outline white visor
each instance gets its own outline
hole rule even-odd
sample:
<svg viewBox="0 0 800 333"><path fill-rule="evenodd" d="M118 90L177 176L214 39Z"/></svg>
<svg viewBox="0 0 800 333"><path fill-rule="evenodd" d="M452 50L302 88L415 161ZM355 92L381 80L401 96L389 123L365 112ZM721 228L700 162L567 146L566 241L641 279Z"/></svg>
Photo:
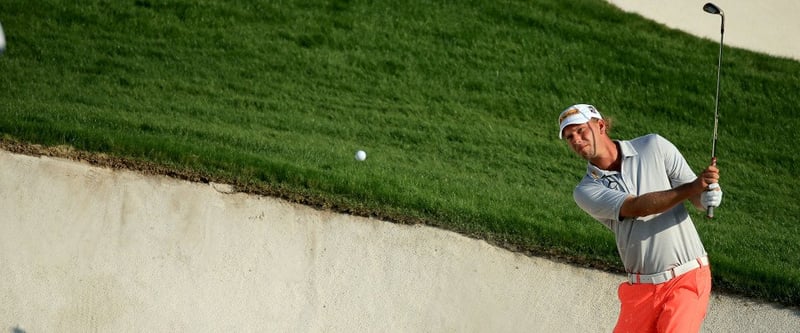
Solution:
<svg viewBox="0 0 800 333"><path fill-rule="evenodd" d="M594 106L587 104L575 104L562 111L559 117L560 128L559 133L559 139L562 139L562 135L564 128L571 125L587 123L593 118L596 119L603 119L599 112Z"/></svg>

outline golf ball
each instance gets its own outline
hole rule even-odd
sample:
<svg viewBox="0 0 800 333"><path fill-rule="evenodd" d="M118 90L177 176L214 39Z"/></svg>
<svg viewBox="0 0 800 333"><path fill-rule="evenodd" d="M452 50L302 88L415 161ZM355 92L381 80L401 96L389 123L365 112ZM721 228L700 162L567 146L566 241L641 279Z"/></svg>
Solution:
<svg viewBox="0 0 800 333"><path fill-rule="evenodd" d="M366 158L366 152L362 150L358 150L355 155L355 159L359 161L364 161Z"/></svg>

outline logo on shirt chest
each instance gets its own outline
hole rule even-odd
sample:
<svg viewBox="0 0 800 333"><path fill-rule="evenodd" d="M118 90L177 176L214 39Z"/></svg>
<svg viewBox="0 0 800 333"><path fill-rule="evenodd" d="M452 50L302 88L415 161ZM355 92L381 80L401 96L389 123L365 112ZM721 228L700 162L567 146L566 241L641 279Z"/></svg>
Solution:
<svg viewBox="0 0 800 333"><path fill-rule="evenodd" d="M610 189L627 193L627 189L624 185L620 180L617 175L611 175L603 177L595 178L595 179L606 187Z"/></svg>

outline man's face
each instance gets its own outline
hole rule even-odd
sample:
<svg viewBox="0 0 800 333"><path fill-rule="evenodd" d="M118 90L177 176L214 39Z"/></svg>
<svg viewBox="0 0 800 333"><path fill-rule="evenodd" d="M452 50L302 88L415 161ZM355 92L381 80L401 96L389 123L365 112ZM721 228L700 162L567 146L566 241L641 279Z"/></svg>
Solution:
<svg viewBox="0 0 800 333"><path fill-rule="evenodd" d="M590 160L597 155L597 152L595 138L595 132L599 130L596 121L590 121L583 124L568 125L564 130L562 135L563 139L567 142L571 149L584 159Z"/></svg>

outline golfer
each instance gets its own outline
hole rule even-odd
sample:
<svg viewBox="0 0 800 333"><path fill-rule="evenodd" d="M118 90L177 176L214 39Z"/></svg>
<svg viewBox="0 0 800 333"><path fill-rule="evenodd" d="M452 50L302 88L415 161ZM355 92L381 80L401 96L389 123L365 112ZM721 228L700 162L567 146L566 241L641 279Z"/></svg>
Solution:
<svg viewBox="0 0 800 333"><path fill-rule="evenodd" d="M573 197L579 207L611 230L615 235L617 247L629 279L619 285L618 294L621 304L619 317L614 332L698 332L706 314L711 290L711 275L707 254L691 219L683 203L688 199L700 210L719 206L723 194L718 184L719 172L714 161L698 176L691 170L683 156L672 143L655 133L629 140L612 140L609 134L610 124L593 105L576 104L563 111L559 117L560 130L559 135L578 155L588 161L586 174L574 190Z"/></svg>

